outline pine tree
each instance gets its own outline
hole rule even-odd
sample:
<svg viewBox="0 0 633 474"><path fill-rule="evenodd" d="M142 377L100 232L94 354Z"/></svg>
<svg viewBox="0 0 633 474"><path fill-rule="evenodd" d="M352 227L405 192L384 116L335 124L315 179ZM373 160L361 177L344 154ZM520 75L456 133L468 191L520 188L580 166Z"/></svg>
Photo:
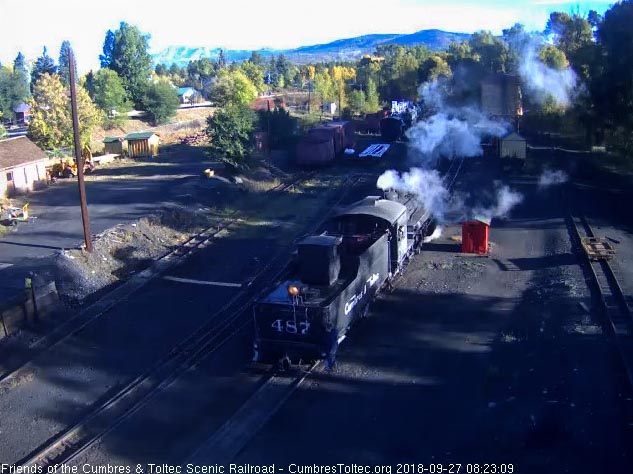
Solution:
<svg viewBox="0 0 633 474"><path fill-rule="evenodd" d="M64 40L61 45L59 59L59 73L62 84L67 87L70 85L70 60L69 60L71 49L70 41ZM76 62L74 70L75 78L78 78L77 73Z"/></svg>
<svg viewBox="0 0 633 474"><path fill-rule="evenodd" d="M114 32L108 31L105 38L103 50L104 54L100 56L102 66L114 70L120 77L128 94L136 105L142 106L142 102L152 70L152 60L148 50L149 35L143 34L136 26L121 22L119 29Z"/></svg>
<svg viewBox="0 0 633 474"><path fill-rule="evenodd" d="M103 54L99 56L101 68L112 68L113 62L113 53L115 42L115 33L108 29L104 42L103 47Z"/></svg>
<svg viewBox="0 0 633 474"><path fill-rule="evenodd" d="M220 70L224 69L227 65L227 61L224 52L220 49L217 61L217 69Z"/></svg>
<svg viewBox="0 0 633 474"><path fill-rule="evenodd" d="M373 113L379 110L380 106L380 100L376 85L373 79L370 78L367 82L366 90L365 92L366 96L365 103L365 111L368 113Z"/></svg>
<svg viewBox="0 0 633 474"><path fill-rule="evenodd" d="M48 55L46 46L44 47L42 56L38 57L33 67L31 74L31 88L33 88L35 84L43 74L48 74L52 75L57 73L57 67L56 67L53 59Z"/></svg>
<svg viewBox="0 0 633 474"><path fill-rule="evenodd" d="M18 70L22 72L26 75L27 74L27 70L24 55L20 52L19 52L14 61L14 71L18 71Z"/></svg>
<svg viewBox="0 0 633 474"><path fill-rule="evenodd" d="M20 95L20 102L27 98L30 94L29 83L29 78L24 55L20 51L14 61L13 73L16 92L16 95Z"/></svg>

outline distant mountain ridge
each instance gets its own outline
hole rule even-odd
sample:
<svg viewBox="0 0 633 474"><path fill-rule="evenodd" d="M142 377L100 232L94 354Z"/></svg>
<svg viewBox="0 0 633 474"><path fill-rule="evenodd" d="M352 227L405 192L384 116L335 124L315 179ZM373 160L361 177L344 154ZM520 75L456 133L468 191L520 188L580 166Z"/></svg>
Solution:
<svg viewBox="0 0 633 474"><path fill-rule="evenodd" d="M260 49L255 51L266 57L283 53L288 59L300 63L332 59L343 60L352 60L357 59L363 55L373 53L378 45L394 44L406 46L424 45L433 50L442 50L447 48L450 43L468 40L471 35L466 33L457 33L434 29L423 30L410 34L372 34L337 40L329 43L305 46L292 49ZM152 55L154 64L164 64L168 66L174 63L180 66L186 66L189 61L205 58L216 59L222 49L228 61L241 61L249 58L252 50L235 50L219 48L179 46L171 46Z"/></svg>

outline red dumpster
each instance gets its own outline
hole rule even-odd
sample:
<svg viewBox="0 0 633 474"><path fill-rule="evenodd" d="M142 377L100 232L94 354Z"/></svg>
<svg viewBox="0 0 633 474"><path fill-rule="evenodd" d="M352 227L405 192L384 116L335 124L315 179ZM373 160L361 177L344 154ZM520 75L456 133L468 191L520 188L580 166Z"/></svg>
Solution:
<svg viewBox="0 0 633 474"><path fill-rule="evenodd" d="M488 254L489 229L491 220L492 219L484 217L476 217L472 220L468 221L462 223L462 253Z"/></svg>

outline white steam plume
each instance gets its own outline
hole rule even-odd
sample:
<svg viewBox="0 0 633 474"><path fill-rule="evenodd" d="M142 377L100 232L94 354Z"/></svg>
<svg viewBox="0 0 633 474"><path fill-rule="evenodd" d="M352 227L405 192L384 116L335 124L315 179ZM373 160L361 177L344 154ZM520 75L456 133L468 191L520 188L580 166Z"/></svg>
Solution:
<svg viewBox="0 0 633 474"><path fill-rule="evenodd" d="M444 97L443 82L435 81L431 83L425 83L418 89L426 108L438 111L427 119L417 123L406 132L410 142L410 146L417 151L422 162L427 165L433 163L440 157L472 157L482 155L481 138L486 135L499 137L505 134L508 128L506 123L490 119L475 107L452 107L445 104Z"/></svg>
<svg viewBox="0 0 633 474"><path fill-rule="evenodd" d="M393 170L389 170L385 172L378 178L377 185L380 189L386 190L393 189L399 192L414 195L418 201L437 219L441 221L443 219L449 204L450 194L445 187L439 174L436 170L430 170L414 168L407 172L400 174Z"/></svg>
<svg viewBox="0 0 633 474"><path fill-rule="evenodd" d="M523 200L523 196L507 186L498 186L496 191L495 200L491 205L484 207L477 207L473 209L465 205L462 196L452 195L446 188L442 179L437 171L417 168L413 168L409 171L401 174L393 170L385 171L378 179L377 186L381 189L386 190L393 189L401 193L413 195L418 202L440 223L452 222L470 219L476 216L486 217L490 219L494 217L506 217L514 207Z"/></svg>
<svg viewBox="0 0 633 474"><path fill-rule="evenodd" d="M526 45L521 52L521 61L519 67L519 73L523 81L537 103L542 104L550 97L554 99L557 104L566 107L571 103L573 94L577 86L577 77L573 70L568 67L562 70L558 70L550 67L539 60L537 54L539 45L535 39L531 39Z"/></svg>
<svg viewBox="0 0 633 474"><path fill-rule="evenodd" d="M377 186L381 189L386 190L393 189L399 192L413 195L419 203L423 205L425 209L431 213L440 224L452 221L458 221L470 219L476 216L480 216L492 219L496 217L502 218L507 216L514 207L522 201L523 196L506 186L497 187L495 202L489 206L472 208L466 206L460 196L452 195L446 188L442 179L436 170L429 170L414 168L407 172L400 174L393 170L388 170L378 178Z"/></svg>
<svg viewBox="0 0 633 474"><path fill-rule="evenodd" d="M441 237L443 231L442 227L438 225L435 229L431 234L423 238L423 243L428 243Z"/></svg>
<svg viewBox="0 0 633 474"><path fill-rule="evenodd" d="M493 207L478 212L490 218L497 217L507 217L507 216L513 208L523 200L523 196L517 192L513 191L507 186L503 186L497 190L497 202Z"/></svg>
<svg viewBox="0 0 633 474"><path fill-rule="evenodd" d="M393 189L399 192L413 195L421 205L434 216L438 223L455 222L481 215L492 218L505 216L523 198L506 187L497 190L496 203L490 207L475 209L466 205L461 195L451 195L439 173L435 170L427 169L441 157L451 158L475 157L483 154L481 143L483 136L503 136L509 128L505 122L491 119L474 106L465 106L459 107L448 105L445 100L446 93L444 80L422 84L419 91L426 109L435 111L430 117L417 123L408 130L409 147L416 152L420 167L401 174L393 170L386 171L378 179L377 186L384 190Z"/></svg>
<svg viewBox="0 0 633 474"><path fill-rule="evenodd" d="M551 170L545 170L539 178L538 185L541 189L542 188L554 185L562 184L568 181L569 178L567 174L560 170L553 171Z"/></svg>

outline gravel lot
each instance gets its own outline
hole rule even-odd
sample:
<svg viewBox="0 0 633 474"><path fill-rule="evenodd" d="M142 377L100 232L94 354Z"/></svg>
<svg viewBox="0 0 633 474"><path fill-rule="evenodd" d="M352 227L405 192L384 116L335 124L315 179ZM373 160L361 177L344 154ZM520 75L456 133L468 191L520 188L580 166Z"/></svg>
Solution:
<svg viewBox="0 0 633 474"><path fill-rule="evenodd" d="M373 307L370 319L357 327L342 347L338 368L334 373L316 372L295 394L237 458L236 463L270 464L309 463L324 465L335 463L379 464L416 463L513 463L516 472L629 472L633 466L632 427L626 424L631 402L608 336L603 332L603 321L593 306L583 271L571 249L559 188L540 190L531 179L516 179L513 185L524 193L525 200L505 221L493 221L490 238L494 244L490 258L465 258L456 254L457 248L450 236L459 233L459 228L446 228L443 239L434 242L412 263L392 294L384 295Z"/></svg>
<svg viewBox="0 0 633 474"><path fill-rule="evenodd" d="M515 473L553 472L629 472L633 466L632 402L602 318L587 287L587 275L571 247L565 204L571 201L587 212L598 230L619 241L620 268L629 283L631 219L622 212L604 213L613 201L605 196L602 209L596 196L571 185L540 189L534 176L505 177L525 197L508 218L492 221L490 258L459 255L459 227L450 225L409 265L392 293L382 295L373 305L369 319L358 325L341 347L338 368L332 372L317 369L238 456L235 462L265 465L354 463L364 464L433 463L512 463ZM0 433L12 433L0 445L0 459L14 460L74 418L96 398L168 349L171 343L208 317L217 303L230 297L219 290L157 281L60 348L57 353L42 358L0 397ZM223 349L177 381L103 441L83 454L76 462L130 464L145 462L182 462L204 438L213 433L248 396L261 380L261 372L247 363L251 337L248 328ZM173 274L197 279L247 278L254 259L269 255L278 245L272 235L294 219L282 206L274 216L246 225L243 242L226 243L178 268ZM482 160L468 164L458 186L462 191L491 189L500 176ZM268 239L255 245L251 239L260 234L264 225Z"/></svg>
<svg viewBox="0 0 633 474"><path fill-rule="evenodd" d="M0 383L0 431L8 434L0 445L0 459L4 462L16 462L62 428L80 417L90 406L164 356L181 340L214 315L215 311L240 292L240 288L190 284L156 279L148 284L127 301L114 307L77 334L35 358L9 383ZM247 214L235 229L219 236L214 243L186 262L170 271L169 275L203 281L243 283L258 273L263 264L288 244L321 210L328 185L335 189L337 180L322 182L316 180L292 193L275 196L252 207L253 215Z"/></svg>

